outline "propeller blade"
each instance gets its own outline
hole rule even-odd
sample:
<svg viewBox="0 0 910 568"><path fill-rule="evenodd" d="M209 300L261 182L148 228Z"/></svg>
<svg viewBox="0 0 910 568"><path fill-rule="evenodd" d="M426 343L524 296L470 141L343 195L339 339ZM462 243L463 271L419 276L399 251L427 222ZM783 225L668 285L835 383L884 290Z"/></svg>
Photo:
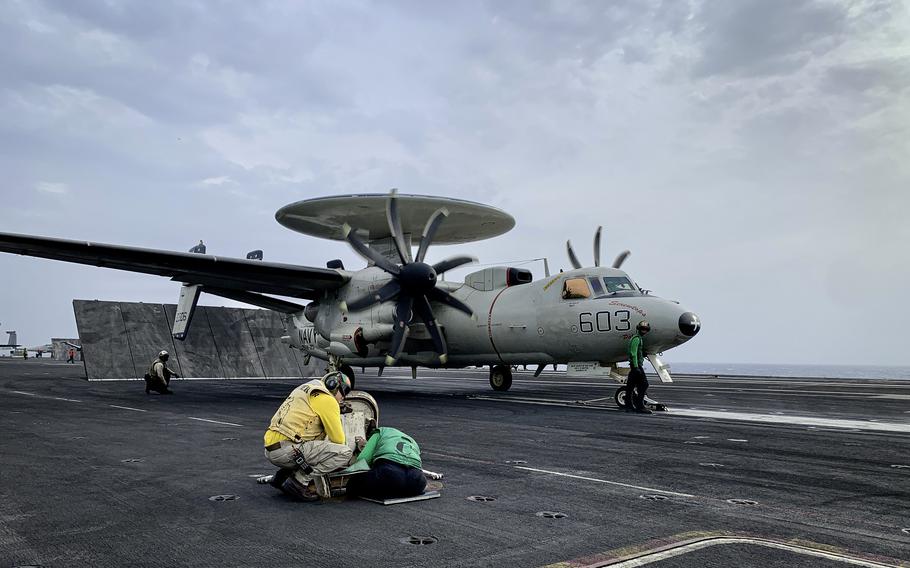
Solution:
<svg viewBox="0 0 910 568"><path fill-rule="evenodd" d="M401 354L408 334L408 328L412 315L413 298L407 295L403 295L399 297L396 307L396 320L394 324L394 331L391 345L385 361L387 366L392 366Z"/></svg>
<svg viewBox="0 0 910 568"><path fill-rule="evenodd" d="M575 269L583 268L574 252L571 243L568 239L566 245L569 258L571 263Z"/></svg>
<svg viewBox="0 0 910 568"><path fill-rule="evenodd" d="M474 318L475 316L473 310L466 304L456 298L444 290L438 288L434 288L427 294L428 299L442 303L459 310Z"/></svg>
<svg viewBox="0 0 910 568"><path fill-rule="evenodd" d="M432 339L441 364L447 363L447 349L444 337L442 335L429 302L425 296L415 297L414 308L418 315L424 322L427 329L430 334Z"/></svg>
<svg viewBox="0 0 910 568"><path fill-rule="evenodd" d="M436 232L441 224L450 213L446 208L439 208L429 219L422 234L416 259L416 262L422 262Z"/></svg>
<svg viewBox="0 0 910 568"><path fill-rule="evenodd" d="M476 262L477 258L470 256L463 255L459 256L456 256L439 262L433 265L434 270L437 274L441 274L458 267L472 262Z"/></svg>
<svg viewBox="0 0 910 568"><path fill-rule="evenodd" d="M535 378L540 376L546 365L544 364L539 364L534 374Z"/></svg>
<svg viewBox="0 0 910 568"><path fill-rule="evenodd" d="M340 307L342 311L347 312L359 311L375 304L387 301L395 297L401 290L400 284L395 280L391 280L372 294L368 294L349 302L342 302Z"/></svg>
<svg viewBox="0 0 910 568"><path fill-rule="evenodd" d="M594 267L600 267L601 247L601 240L602 226L598 226L595 233L594 242Z"/></svg>
<svg viewBox="0 0 910 568"><path fill-rule="evenodd" d="M386 206L387 219L392 239L401 259L403 265L410 262L410 251L405 242L399 216L397 202L397 189L393 189L390 194Z"/></svg>
<svg viewBox="0 0 910 568"><path fill-rule="evenodd" d="M348 224L344 224L343 229L343 233L345 238L356 252L357 252L367 260L372 262L387 272L396 275L400 272L399 267L376 251L370 248L356 235Z"/></svg>
<svg viewBox="0 0 910 568"><path fill-rule="evenodd" d="M628 257L631 254L629 250L625 250L618 255L614 261L612 268L619 269L623 263Z"/></svg>

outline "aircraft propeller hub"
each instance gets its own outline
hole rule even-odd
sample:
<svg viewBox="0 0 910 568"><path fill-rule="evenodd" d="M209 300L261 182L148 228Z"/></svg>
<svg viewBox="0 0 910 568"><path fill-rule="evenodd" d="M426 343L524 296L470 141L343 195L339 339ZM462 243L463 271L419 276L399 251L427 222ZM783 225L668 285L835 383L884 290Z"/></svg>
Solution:
<svg viewBox="0 0 910 568"><path fill-rule="evenodd" d="M402 266L399 276L399 280L403 288L412 293L419 294L425 294L435 288L437 280L437 274L431 265L421 262L414 262L406 265Z"/></svg>

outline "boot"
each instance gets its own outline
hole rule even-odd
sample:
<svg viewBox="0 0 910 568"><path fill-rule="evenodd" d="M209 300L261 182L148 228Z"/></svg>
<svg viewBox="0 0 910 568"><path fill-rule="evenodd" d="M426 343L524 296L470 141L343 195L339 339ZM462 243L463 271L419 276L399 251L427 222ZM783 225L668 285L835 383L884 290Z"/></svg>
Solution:
<svg viewBox="0 0 910 568"><path fill-rule="evenodd" d="M281 490L286 494L295 499L300 501L309 502L318 501L319 497L316 493L311 491L306 487L301 484L293 477L289 477L281 486Z"/></svg>

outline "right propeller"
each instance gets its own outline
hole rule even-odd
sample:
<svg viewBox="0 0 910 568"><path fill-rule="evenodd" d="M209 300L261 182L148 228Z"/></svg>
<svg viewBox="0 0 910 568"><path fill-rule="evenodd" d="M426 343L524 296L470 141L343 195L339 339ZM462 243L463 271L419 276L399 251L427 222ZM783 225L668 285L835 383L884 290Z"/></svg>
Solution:
<svg viewBox="0 0 910 568"><path fill-rule="evenodd" d="M600 254L601 242L602 226L598 226L594 238L594 266L600 267ZM575 269L583 268L579 261L572 247L571 242L567 240L567 250L570 261ZM631 253L629 250L623 250L616 258L613 263L612 267L618 270Z"/></svg>
<svg viewBox="0 0 910 568"><path fill-rule="evenodd" d="M423 231L416 257L412 260L403 233L399 214L397 193L394 189L390 194L386 203L387 219L392 240L402 264L397 264L370 247L360 239L349 225L344 224L344 236L356 252L392 276L392 280L374 292L341 305L342 311L358 311L378 303L396 299L394 330L391 345L386 357L386 365L393 365L402 352L408 333L408 326L412 321L415 314L423 321L432 339L441 364L445 364L447 360L447 348L429 301L441 302L474 318L473 310L448 292L436 287L437 275L474 261L475 257L460 255L430 265L423 261L436 232L449 213L447 209L441 207L431 215Z"/></svg>

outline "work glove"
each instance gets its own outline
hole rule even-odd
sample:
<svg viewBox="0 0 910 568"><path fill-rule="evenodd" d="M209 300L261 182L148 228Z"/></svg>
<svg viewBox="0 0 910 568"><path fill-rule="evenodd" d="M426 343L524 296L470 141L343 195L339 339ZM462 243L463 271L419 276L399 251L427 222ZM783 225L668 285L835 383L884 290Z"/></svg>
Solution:
<svg viewBox="0 0 910 568"><path fill-rule="evenodd" d="M341 414L345 414L350 413L354 411L353 407L350 403L346 402L343 402L339 404L340 412Z"/></svg>

